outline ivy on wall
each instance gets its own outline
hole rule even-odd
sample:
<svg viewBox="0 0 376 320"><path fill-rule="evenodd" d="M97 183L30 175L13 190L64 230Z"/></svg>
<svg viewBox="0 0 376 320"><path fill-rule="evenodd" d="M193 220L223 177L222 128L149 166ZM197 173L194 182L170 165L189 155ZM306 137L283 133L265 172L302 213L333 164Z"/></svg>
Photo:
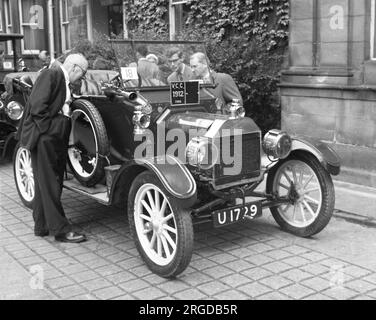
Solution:
<svg viewBox="0 0 376 320"><path fill-rule="evenodd" d="M280 107L278 91L279 73L286 59L289 17L289 0L189 0L186 5L187 10L185 23L180 34L175 35L177 40L201 40L206 42L208 58L211 62L211 67L218 72L225 72L231 75L237 83L243 97L246 114L251 117L257 123L264 133L271 128L278 128L280 124ZM132 0L127 2L126 10L130 37L137 39L169 39L168 8L169 0ZM91 49L85 47L87 42L79 43L92 64L97 56L102 56L111 66L112 54L107 45L107 39L96 34L94 44L87 44Z"/></svg>
<svg viewBox="0 0 376 320"><path fill-rule="evenodd" d="M185 22L185 27L191 28L204 29L213 36L222 39L235 34L241 33L251 38L255 36L259 36L270 41L269 45L272 46L286 40L288 34L287 30L289 21L289 0L189 0L186 5L188 7L187 18ZM146 32L151 31L156 34L163 36L168 32L168 0L135 0L127 2L127 12L128 28L134 33Z"/></svg>
<svg viewBox="0 0 376 320"><path fill-rule="evenodd" d="M211 31L211 33L219 39L227 38L239 34L245 35L250 39L256 36L267 41L270 48L281 43L287 39L287 30L289 18L289 5L287 0L207 0L203 1L197 0L190 0L190 9L188 13L187 25L194 25L200 28L204 28Z"/></svg>
<svg viewBox="0 0 376 320"><path fill-rule="evenodd" d="M211 62L211 67L216 71L229 73L236 81L242 94L247 115L252 117L261 128L264 133L271 128L280 126L280 106L278 92L279 73L286 58L289 18L289 0L189 0L186 5L187 11L186 20L180 34L176 35L176 39L193 40L204 40L207 44L208 56ZM128 17L130 33L134 38L168 39L168 0L134 0L134 3L128 3Z"/></svg>
<svg viewBox="0 0 376 320"><path fill-rule="evenodd" d="M132 1L126 1L126 9L128 25L128 30L129 28L131 34L148 34L149 32L153 34L153 38L166 38L168 34L168 6L169 0L134 0Z"/></svg>

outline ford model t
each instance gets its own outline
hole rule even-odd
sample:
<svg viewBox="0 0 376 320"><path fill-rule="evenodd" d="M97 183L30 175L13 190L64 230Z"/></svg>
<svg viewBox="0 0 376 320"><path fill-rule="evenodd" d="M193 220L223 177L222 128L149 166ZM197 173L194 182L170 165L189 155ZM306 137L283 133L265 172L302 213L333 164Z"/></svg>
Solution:
<svg viewBox="0 0 376 320"><path fill-rule="evenodd" d="M282 229L302 237L309 237L321 231L328 223L333 213L335 197L331 175L339 174L340 166L338 157L329 147L320 142L293 136L279 130L271 130L263 138L260 130L253 120L244 116L244 110L237 99L222 106L211 92L217 83L205 83L197 78L190 81L168 83L167 78L171 73L166 52L172 46L180 49L184 54L185 63L189 65L189 56L196 52L205 52L204 44L197 42L167 42L111 41L116 57L116 70L90 70L72 102L72 130L70 136L68 156L69 171L73 177L64 182L65 187L93 198L106 205L126 203L130 229L139 253L149 268L158 275L165 277L173 277L184 271L190 261L193 249L193 224L200 222L210 222L215 227L222 227L245 220L251 220L260 216L264 208L269 208L273 216ZM17 146L14 158L14 171L16 184L22 201L30 207L35 193L29 151ZM145 72L139 67L144 58L137 57L135 50L140 45L146 46L148 51L155 56L153 69L159 72ZM255 190L266 178L266 188L263 193Z"/></svg>

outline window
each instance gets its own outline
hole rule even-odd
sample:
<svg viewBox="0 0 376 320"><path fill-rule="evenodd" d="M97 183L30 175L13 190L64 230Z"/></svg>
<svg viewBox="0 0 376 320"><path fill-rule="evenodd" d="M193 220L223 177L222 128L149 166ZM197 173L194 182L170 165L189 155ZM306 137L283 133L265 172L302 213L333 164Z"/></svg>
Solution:
<svg viewBox="0 0 376 320"><path fill-rule="evenodd" d="M3 4L1 1L0 14L0 32L4 32L3 21Z"/></svg>
<svg viewBox="0 0 376 320"><path fill-rule="evenodd" d="M123 11L122 13L123 8L122 5L110 5L112 6L108 6L108 10L109 28L109 35L119 36L123 37Z"/></svg>
<svg viewBox="0 0 376 320"><path fill-rule="evenodd" d="M21 46L23 54L34 54L47 49L47 38L48 32L46 32L47 28L47 14L46 5L45 1L41 0L18 0L20 16L20 28L21 32L24 36L24 38L21 42Z"/></svg>
<svg viewBox="0 0 376 320"><path fill-rule="evenodd" d="M3 1L4 9L4 23L5 33L11 33L12 31L12 22L10 6L10 0L5 0ZM11 42L8 41L7 44L7 51L9 54L13 54L12 49L13 51L12 47Z"/></svg>
<svg viewBox="0 0 376 320"><path fill-rule="evenodd" d="M187 0L170 0L170 5L169 7L170 13L169 17L170 21L170 38L171 40L175 38L175 36L180 34L184 32L185 22L187 17L187 13L189 9L188 5L187 4Z"/></svg>
<svg viewBox="0 0 376 320"><path fill-rule="evenodd" d="M175 34L178 35L184 33L185 23L186 22L189 9L189 7L186 3L183 3L175 5L176 10L175 11Z"/></svg>
<svg viewBox="0 0 376 320"><path fill-rule="evenodd" d="M60 19L62 38L62 50L63 52L70 48L70 35L69 30L68 9L68 0L60 0L60 14L61 12Z"/></svg>
<svg viewBox="0 0 376 320"><path fill-rule="evenodd" d="M92 29L91 24L91 8L89 0L60 0L60 21L62 33L62 50L64 51L70 49L77 44L80 40L85 39L91 40Z"/></svg>

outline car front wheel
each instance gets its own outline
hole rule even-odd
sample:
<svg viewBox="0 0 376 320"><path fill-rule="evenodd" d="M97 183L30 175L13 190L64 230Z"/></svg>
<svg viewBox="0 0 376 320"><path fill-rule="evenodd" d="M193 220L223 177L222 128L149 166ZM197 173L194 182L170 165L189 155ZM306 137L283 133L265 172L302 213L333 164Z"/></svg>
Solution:
<svg viewBox="0 0 376 320"><path fill-rule="evenodd" d="M13 164L14 176L17 190L20 197L22 201L25 206L31 209L32 208L35 194L34 178L31 160L31 156L30 151L18 145L17 145L15 149L13 160Z"/></svg>
<svg viewBox="0 0 376 320"><path fill-rule="evenodd" d="M299 153L301 154L294 154L276 164L269 172L267 180L267 194L273 194L279 198L288 198L290 202L270 208L273 217L280 226L284 230L299 236L308 237L318 233L328 224L333 213L335 200L334 186L331 178L329 174L318 161L315 157L309 154Z"/></svg>
<svg viewBox="0 0 376 320"><path fill-rule="evenodd" d="M173 278L185 270L191 259L193 248L193 230L191 217L189 212L178 208L173 198L169 196L166 190L160 181L153 173L146 171L137 176L131 187L128 199L128 216L131 232L138 250L143 259L151 271L165 278Z"/></svg>

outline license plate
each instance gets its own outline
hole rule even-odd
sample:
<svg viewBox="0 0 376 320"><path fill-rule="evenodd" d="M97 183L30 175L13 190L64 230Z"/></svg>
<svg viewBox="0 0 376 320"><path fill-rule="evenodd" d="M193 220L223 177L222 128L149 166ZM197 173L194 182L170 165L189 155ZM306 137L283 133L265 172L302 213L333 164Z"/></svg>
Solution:
<svg viewBox="0 0 376 320"><path fill-rule="evenodd" d="M213 222L214 227L220 227L232 224L242 220L246 218L249 219L253 219L262 215L262 207L260 201L248 203L244 205L240 205L219 210L212 212L212 216Z"/></svg>

